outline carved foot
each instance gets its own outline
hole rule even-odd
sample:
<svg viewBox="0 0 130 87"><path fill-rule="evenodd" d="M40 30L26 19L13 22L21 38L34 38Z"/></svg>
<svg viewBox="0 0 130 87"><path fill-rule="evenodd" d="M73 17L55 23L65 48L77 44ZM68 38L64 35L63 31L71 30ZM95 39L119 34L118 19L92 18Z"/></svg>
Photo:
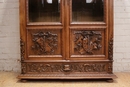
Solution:
<svg viewBox="0 0 130 87"><path fill-rule="evenodd" d="M107 79L106 81L110 83L111 83L115 80L111 79Z"/></svg>
<svg viewBox="0 0 130 87"><path fill-rule="evenodd" d="M26 83L27 81L28 80L22 79L21 82Z"/></svg>

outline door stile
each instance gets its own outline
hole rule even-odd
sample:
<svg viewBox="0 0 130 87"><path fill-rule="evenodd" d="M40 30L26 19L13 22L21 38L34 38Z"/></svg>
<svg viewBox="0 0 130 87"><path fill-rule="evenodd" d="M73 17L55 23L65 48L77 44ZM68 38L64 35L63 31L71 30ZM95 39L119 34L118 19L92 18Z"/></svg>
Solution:
<svg viewBox="0 0 130 87"><path fill-rule="evenodd" d="M66 39L65 35L66 37L65 33L66 29L65 25L66 27L65 14L65 1L63 0L62 1L61 7L63 8L61 8L62 12L61 17L63 18L61 18L63 26L62 24L62 41L61 39L62 47L62 53L63 55L62 60L65 60L66 55L64 51L66 50L66 46L65 48L66 43L64 42L66 42L65 37Z"/></svg>
<svg viewBox="0 0 130 87"><path fill-rule="evenodd" d="M104 5L104 10L105 8L104 13L104 21L106 25L104 26L106 26L105 35L106 33L105 38L105 43L104 43L105 45L104 49L105 51L106 59L108 59L108 52L109 48L108 50L109 46L108 48L109 43L108 45L108 40L109 36L108 38L109 34L109 14L108 16L109 12L109 8L108 10L109 6L109 4L110 0L105 0Z"/></svg>
<svg viewBox="0 0 130 87"><path fill-rule="evenodd" d="M67 15L64 16L65 22L64 20L65 26L64 25L65 30L65 34L64 32L65 36L65 43L66 41L65 46L65 60L69 60L69 46L70 48L69 44L70 46L69 41L69 37L70 39L69 32L69 0L64 0L65 4L65 14Z"/></svg>

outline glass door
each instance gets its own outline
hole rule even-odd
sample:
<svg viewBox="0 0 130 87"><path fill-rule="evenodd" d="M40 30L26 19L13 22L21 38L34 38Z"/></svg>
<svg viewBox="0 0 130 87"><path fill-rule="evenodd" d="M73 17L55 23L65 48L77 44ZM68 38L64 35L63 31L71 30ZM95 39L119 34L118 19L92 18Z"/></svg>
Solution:
<svg viewBox="0 0 130 87"><path fill-rule="evenodd" d="M68 44L70 44L69 51L70 49L70 51L69 55L70 59L92 59L98 58L103 59L107 58L107 48L108 50L107 43L108 43L107 38L108 33L106 17L108 15L104 14L107 12L106 5L107 0L68 0L69 6L68 5L69 13L69 20L68 27L69 37L70 39Z"/></svg>
<svg viewBox="0 0 130 87"><path fill-rule="evenodd" d="M27 51L28 59L33 60L62 60L65 58L64 53L65 48L64 45L65 42L64 41L65 36L64 31L65 30L64 25L64 0L26 0L26 4L27 10L26 8L27 23L26 27L27 33Z"/></svg>
<svg viewBox="0 0 130 87"><path fill-rule="evenodd" d="M27 13L27 20L28 24L33 23L46 24L50 24L48 25L53 24L57 24L55 23L60 24L61 24L63 20L62 19L63 15L62 12L63 14L62 7L63 7L62 4L63 4L62 0L27 0L27 6L28 4L27 8L28 6Z"/></svg>
<svg viewBox="0 0 130 87"><path fill-rule="evenodd" d="M71 5L72 3L72 15L71 19L72 17L72 22L99 22L103 21L104 11L103 13L104 7L103 8L104 5L103 0L72 0Z"/></svg>

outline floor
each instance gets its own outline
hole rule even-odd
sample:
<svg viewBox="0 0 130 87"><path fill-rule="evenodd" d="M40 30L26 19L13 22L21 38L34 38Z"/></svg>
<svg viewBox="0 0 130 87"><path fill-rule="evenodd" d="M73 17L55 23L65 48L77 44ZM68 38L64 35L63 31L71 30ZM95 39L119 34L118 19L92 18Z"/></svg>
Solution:
<svg viewBox="0 0 130 87"><path fill-rule="evenodd" d="M116 74L118 78L114 80L114 82L113 83L109 83L105 81L88 80L83 80L75 81L69 80L71 81L65 81L61 80L63 81L57 80L59 81L53 80L39 80L33 81L35 80L28 81L25 83L24 83L20 81L16 78L19 73L9 72L0 72L0 87L130 87L130 72L128 73L114 73Z"/></svg>

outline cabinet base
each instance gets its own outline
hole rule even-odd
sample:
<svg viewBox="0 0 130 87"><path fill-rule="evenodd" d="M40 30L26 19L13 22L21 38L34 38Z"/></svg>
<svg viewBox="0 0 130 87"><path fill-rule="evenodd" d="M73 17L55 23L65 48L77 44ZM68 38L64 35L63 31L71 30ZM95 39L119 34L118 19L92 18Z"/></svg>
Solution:
<svg viewBox="0 0 130 87"><path fill-rule="evenodd" d="M112 74L85 74L87 73L83 74L79 73L78 74L72 73L74 74L62 74L55 73L51 74L22 74L18 76L18 79L22 79L20 80L25 79L23 80L28 79L109 79L107 80L112 79L110 80L117 78L116 75Z"/></svg>

